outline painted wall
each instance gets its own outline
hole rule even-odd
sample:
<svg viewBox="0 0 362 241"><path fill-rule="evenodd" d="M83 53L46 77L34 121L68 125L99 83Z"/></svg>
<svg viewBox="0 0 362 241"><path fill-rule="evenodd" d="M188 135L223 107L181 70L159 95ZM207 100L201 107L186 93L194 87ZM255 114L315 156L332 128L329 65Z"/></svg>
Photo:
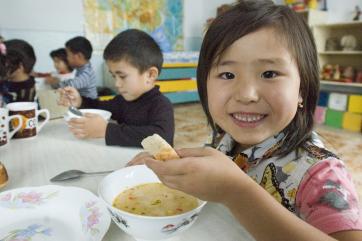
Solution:
<svg viewBox="0 0 362 241"><path fill-rule="evenodd" d="M35 66L36 71L44 72L53 70L52 62L49 56L50 51L63 46L66 41L75 36L84 34L83 17L83 9L82 0L0 0L0 34L7 39L18 38L23 39L32 44L36 52L37 58L37 62ZM200 46L202 38L205 23L207 19L216 15L216 8L222 4L234 2L233 0L184 0L184 28L185 50L198 50ZM330 11L329 17L329 21L333 22L351 20L355 5L359 4L362 8L362 0L328 0L328 7ZM102 82L102 53L95 51L91 61L96 71L99 86ZM284 2L281 0L274 0L277 2Z"/></svg>
<svg viewBox="0 0 362 241"><path fill-rule="evenodd" d="M358 5L362 10L362 0L327 0L328 18L329 22L335 22L352 21L352 20L355 15L355 6ZM362 22L362 15L360 19Z"/></svg>

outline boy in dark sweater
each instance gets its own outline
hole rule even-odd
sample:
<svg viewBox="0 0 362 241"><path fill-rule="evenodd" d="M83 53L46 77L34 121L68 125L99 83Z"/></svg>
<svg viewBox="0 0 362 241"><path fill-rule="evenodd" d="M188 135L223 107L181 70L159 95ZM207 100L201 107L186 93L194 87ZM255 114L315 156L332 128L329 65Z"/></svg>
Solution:
<svg viewBox="0 0 362 241"><path fill-rule="evenodd" d="M1 56L2 62L4 66L3 75L4 80L0 81L0 94L2 97L2 102L5 104L13 102L28 101L33 102L36 94L34 77L30 76L36 60L35 53L33 47L26 41L17 39L13 39L2 43L3 47L1 52Z"/></svg>
<svg viewBox="0 0 362 241"><path fill-rule="evenodd" d="M88 114L83 118L74 118L69 121L70 131L78 138L105 138L106 144L110 145L133 146L139 147L142 140L146 137L155 133L159 134L172 145L174 133L174 117L172 105L168 99L160 93L158 86L155 86L155 82L160 73L163 61L162 53L156 42L146 33L135 29L131 29L120 33L106 46L103 56L110 71L115 80L115 85L120 93L114 99L107 101L101 101L83 97L80 96L76 89L69 87L60 90L61 93L60 104L68 106L72 104L77 107L92 108L96 108L106 110L112 112L112 117L117 123L106 122L102 117L92 114Z"/></svg>

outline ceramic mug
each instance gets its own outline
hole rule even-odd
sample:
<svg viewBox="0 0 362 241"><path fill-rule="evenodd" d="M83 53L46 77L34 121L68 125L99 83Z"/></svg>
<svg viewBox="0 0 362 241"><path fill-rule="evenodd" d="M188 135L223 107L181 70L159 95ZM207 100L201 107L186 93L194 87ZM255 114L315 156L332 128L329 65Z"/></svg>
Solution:
<svg viewBox="0 0 362 241"><path fill-rule="evenodd" d="M9 143L10 140L17 131L21 128L22 124L22 119L21 115L15 115L9 116L9 110L5 108L0 108L0 147L3 146L4 146ZM14 120L17 119L17 121L19 124L16 128L10 131L10 129L9 122Z"/></svg>
<svg viewBox="0 0 362 241"><path fill-rule="evenodd" d="M7 104L6 108L9 109L10 115L22 115L22 126L14 119L11 123L11 127L16 128L20 125L21 127L19 131L14 135L14 138L26 138L35 137L49 120L50 116L49 111L46 109L37 110L38 106L36 102L16 102ZM38 122L38 117L40 113L44 113L45 119L40 125Z"/></svg>

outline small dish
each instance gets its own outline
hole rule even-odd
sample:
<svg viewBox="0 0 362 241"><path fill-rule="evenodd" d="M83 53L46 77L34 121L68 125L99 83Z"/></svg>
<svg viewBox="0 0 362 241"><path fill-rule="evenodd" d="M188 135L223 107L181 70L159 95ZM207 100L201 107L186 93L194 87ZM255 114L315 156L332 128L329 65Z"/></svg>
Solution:
<svg viewBox="0 0 362 241"><path fill-rule="evenodd" d="M78 109L84 114L86 113L97 114L101 116L107 121L109 121L111 117L112 113L108 111L99 109ZM81 118L83 117L74 114L69 111L68 110L65 116L64 114L64 119L67 123L70 119L75 118Z"/></svg>
<svg viewBox="0 0 362 241"><path fill-rule="evenodd" d="M0 240L41 240L62 241L66 240L73 241L100 241L103 237L108 229L110 224L110 217L105 207L96 196L87 190L75 187L65 187L54 185L46 185L48 186L29 187L14 189L0 193L0 217L3 217L0 226Z"/></svg>

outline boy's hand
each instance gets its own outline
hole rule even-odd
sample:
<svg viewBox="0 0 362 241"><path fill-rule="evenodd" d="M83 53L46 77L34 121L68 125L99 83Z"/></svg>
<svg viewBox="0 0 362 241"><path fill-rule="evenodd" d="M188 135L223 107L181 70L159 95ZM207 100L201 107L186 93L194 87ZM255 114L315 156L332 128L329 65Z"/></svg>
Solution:
<svg viewBox="0 0 362 241"><path fill-rule="evenodd" d="M60 80L58 78L50 76L48 76L44 78L46 83L50 85L54 85L59 83Z"/></svg>
<svg viewBox="0 0 362 241"><path fill-rule="evenodd" d="M81 106L82 100L82 99L78 91L73 87L68 86L66 87L57 89L60 94L60 97L58 101L58 105L66 106L67 107L72 105L78 108Z"/></svg>
<svg viewBox="0 0 362 241"><path fill-rule="evenodd" d="M206 147L208 148L196 148L182 149L177 151L181 158L182 159L171 160L164 162L158 161L151 158L145 158L146 165L154 171L163 183L171 188L177 189L195 196L203 200L215 201L223 203L227 203L236 190L234 189L235 185L242 185L248 177L235 163L222 153L212 148Z"/></svg>
<svg viewBox="0 0 362 241"><path fill-rule="evenodd" d="M99 115L95 114L86 113L84 117L80 118L72 118L68 123L70 131L74 134L74 136L80 139L93 138L104 138L105 136L107 125L108 124L106 120Z"/></svg>

